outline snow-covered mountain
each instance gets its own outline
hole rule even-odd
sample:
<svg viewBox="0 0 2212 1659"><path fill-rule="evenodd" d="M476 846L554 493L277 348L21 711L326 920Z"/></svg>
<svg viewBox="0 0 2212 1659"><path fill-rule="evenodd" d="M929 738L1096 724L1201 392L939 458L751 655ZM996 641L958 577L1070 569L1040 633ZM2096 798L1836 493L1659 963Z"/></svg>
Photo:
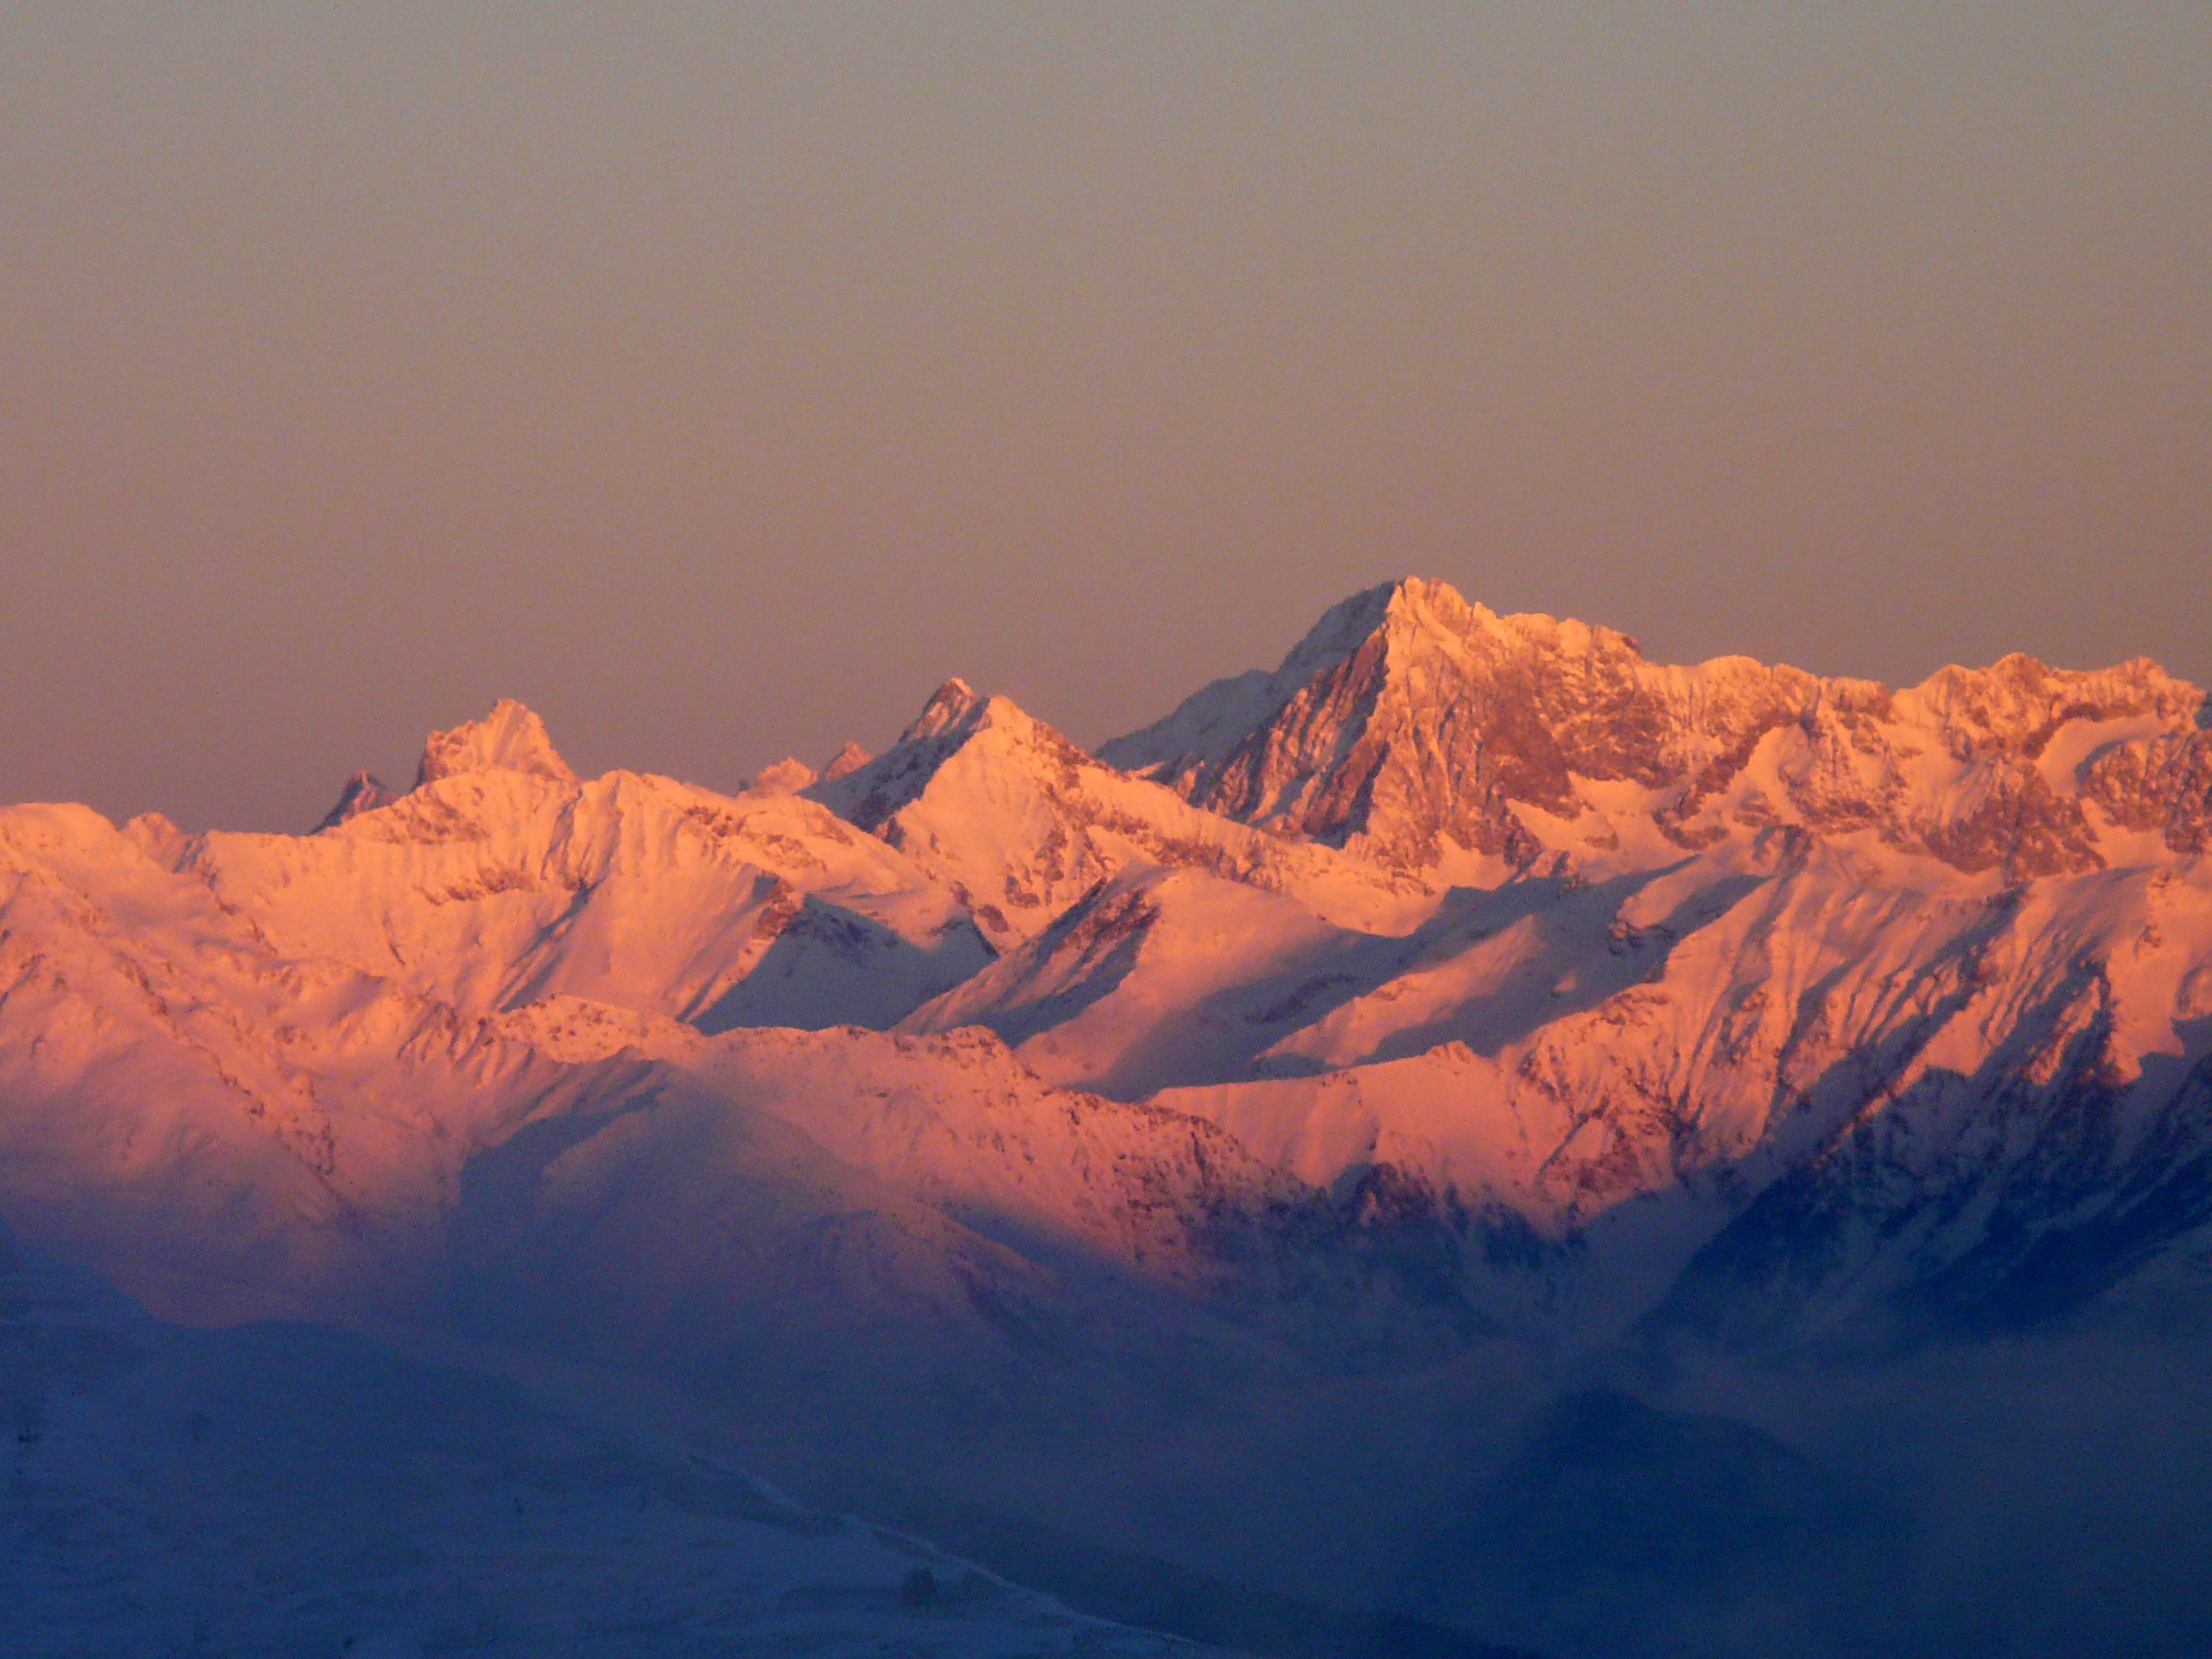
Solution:
<svg viewBox="0 0 2212 1659"><path fill-rule="evenodd" d="M1667 668L1609 629L1488 612L1436 582L1402 581L1337 606L1277 667L1219 682L1094 757L1008 702L949 680L888 750L770 767L736 796L627 772L581 779L520 704L429 738L410 791L358 774L311 835L183 834L156 816L117 827L80 806L0 809L0 1218L173 1318L397 1321L578 1355L880 1440L884 1458L1003 1415L1227 1400L1250 1377L1343 1377L1433 1363L1501 1332L1580 1348L1642 1332L1764 1352L2014 1329L2144 1287L2212 1300L2212 704L2145 661L2081 673L2017 657L1898 690L1733 658Z"/></svg>
<svg viewBox="0 0 2212 1659"><path fill-rule="evenodd" d="M2194 1240L2212 1214L2212 742L2204 695L2143 662L2082 674L2016 658L1897 691L1734 659L1662 668L1612 631L1488 612L1435 582L1407 580L1340 604L1274 670L1219 683L1094 758L1009 702L950 680L884 754L773 768L737 797L625 772L581 780L520 704L428 739L413 789L395 797L361 773L315 835L182 835L153 817L117 829L82 808L19 807L0 815L0 1056L9 1204L158 1300L158 1277L272 1307L448 1273L459 1247L510 1253L588 1165L601 1229L625 1212L613 1170L664 1222L708 1166L833 1212L866 1185L881 1278L936 1320L983 1300L1063 1296L1066 1255L1159 1287L1268 1280L1286 1239L1368 1283L1358 1193L1381 1180L1455 1262L1449 1300L1470 1319L1548 1305L1601 1329L1652 1314L1770 1334L1873 1313L1999 1319L2093 1291ZM536 1135L559 1141L526 1209L494 1224L477 1214L483 1168L512 1181ZM688 1271L623 1231L648 1277ZM888 1120L852 1114L867 1099L909 1102ZM1500 1288L1522 1262L1544 1294Z"/></svg>
<svg viewBox="0 0 2212 1659"><path fill-rule="evenodd" d="M1272 676L1255 672L1206 687L1157 724L1102 747L1101 757L1235 818L1357 850L1393 868L1422 869L1470 851L1531 861L1563 852L1575 867L1630 868L1777 825L1834 838L1869 832L1880 845L1971 874L1995 868L2017 880L2105 867L2128 835L2150 835L2168 855L2204 851L2212 753L2203 695L2142 658L2095 673L2056 670L2017 654L1983 671L1949 668L1905 691L1729 657L1686 669L1649 664L1622 633L1541 616L1499 617L1438 582L1409 580L1359 594L1331 611Z"/></svg>
<svg viewBox="0 0 2212 1659"><path fill-rule="evenodd" d="M1287 893L1313 912L1351 925L1395 931L1411 925L1430 898L1429 884L1315 843L1258 831L1232 818L1195 808L1168 790L1118 773L1003 697L985 697L956 679L940 687L916 721L884 754L808 791L847 821L899 849L956 895L996 949L1033 938L1101 882L1128 871L1171 868L1205 871L1249 887Z"/></svg>

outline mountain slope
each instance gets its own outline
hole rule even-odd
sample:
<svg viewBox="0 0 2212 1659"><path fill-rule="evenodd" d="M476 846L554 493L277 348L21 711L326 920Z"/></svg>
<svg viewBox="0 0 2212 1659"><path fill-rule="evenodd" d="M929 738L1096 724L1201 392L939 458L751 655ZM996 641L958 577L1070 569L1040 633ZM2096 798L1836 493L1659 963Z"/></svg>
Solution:
<svg viewBox="0 0 2212 1659"><path fill-rule="evenodd" d="M2017 1318L2072 1305L2115 1281L2145 1255L2183 1245L2212 1217L2212 1111L2201 1077L2212 1042L2212 872L2096 872L1994 892L1923 860L1919 880L1826 852L1758 879L1648 885L1612 913L1605 887L1556 890L1549 904L1566 955L1491 958L1516 931L1495 935L1465 956L1348 1003L1278 1047L1321 1061L1316 1076L1166 1090L1160 1101L1214 1119L1261 1154L1319 1184L1370 1163L1390 1162L1446 1189L1504 1205L1554 1237L1582 1239L1628 1313L1701 1249L1700 1283L1726 1278L1724 1290L1696 1294L1744 1330L1800 1329L1878 1303L1944 1293L1962 1319L2016 1274ZM2044 1303L2025 1296L2043 1253L2096 1258L2049 1281ZM1408 1017L1421 1021L1411 1052L1394 1059L1376 1034Z"/></svg>
<svg viewBox="0 0 2212 1659"><path fill-rule="evenodd" d="M520 704L428 739L414 789L388 800L361 779L313 836L183 835L151 817L118 830L79 808L0 812L0 1193L27 1224L177 1308L263 1310L435 1295L692 1363L774 1332L778 1299L809 1306L819 1341L848 1357L894 1329L913 1351L1006 1362L1147 1346L1344 1352L1332 1327L1405 1355L1502 1319L1615 1333L1648 1318L1761 1344L1878 1319L2024 1318L2082 1300L2198 1237L2212 1137L2201 1073L2212 1046L2212 766L2203 696L2144 663L2077 674L2016 658L1897 691L1734 659L1665 669L1605 628L1492 614L1435 583L1406 581L1334 608L1274 671L1220 683L1107 753L1145 778L1092 758L1010 703L949 681L884 755L771 772L737 797L625 772L580 779Z"/></svg>
<svg viewBox="0 0 2212 1659"><path fill-rule="evenodd" d="M1048 1079L1125 1098L1141 1098L1170 1084L1243 1075L1274 1039L1295 1027L1295 1010L1270 1012L1287 989L1370 937L1331 925L1285 896L1186 869L1139 869L1097 884L1033 939L906 1017L902 1030L944 1031L965 1025L984 1025L1015 1046L1025 1061Z"/></svg>
<svg viewBox="0 0 2212 1659"><path fill-rule="evenodd" d="M153 815L118 828L79 806L0 808L0 1219L177 1319L277 1318L429 1334L551 1365L598 1364L833 1484L1048 1527L1199 1572L1421 1610L1421 1536L1474 1538L1433 1448L1507 1442L1497 1402L1731 1363L1884 1357L2070 1321L2212 1319L2212 738L2203 695L2141 662L2083 674L2013 658L1898 691L1735 659L1669 669L1605 628L1491 613L1412 581L1346 601L1274 671L1220 683L1096 759L1011 704L950 681L885 754L770 767L735 796L628 772L579 779L520 704L428 739L414 788L397 797L361 776L310 836L184 835Z"/></svg>
<svg viewBox="0 0 2212 1659"><path fill-rule="evenodd" d="M1371 1302L1376 1340L1427 1342L1437 1318L1398 1292L1391 1241L1363 1239L1360 1217L1261 1164L1198 1119L1054 1090L987 1037L873 1038L856 1029L705 1032L664 1014L557 992L505 1009L439 1001L435 980L280 950L301 883L281 895L266 925L153 826L121 833L83 809L16 808L0 818L0 1205L36 1236L79 1254L168 1312L207 1319L280 1313L345 1316L435 1301L509 1338L621 1352L696 1375L735 1345L776 1359L784 1376L847 1375L889 1347L917 1376L943 1364L966 1375L1133 1345L1245 1344L1230 1327L1254 1322L1294 1344L1339 1339L1314 1294ZM494 777L470 802L540 779ZM451 793L385 812L451 810ZM341 948L367 935L324 915Z"/></svg>
<svg viewBox="0 0 2212 1659"><path fill-rule="evenodd" d="M1192 1644L1088 1618L905 1535L802 1510L726 1465L544 1404L506 1380L420 1363L365 1339L289 1324L204 1332L160 1325L81 1277L21 1257L0 1234L0 1386L10 1413L10 1491L0 1511L0 1644L21 1656L92 1652L412 1655L453 1650L503 1656L708 1654L742 1650L801 1656L931 1650L984 1655L1198 1655Z"/></svg>

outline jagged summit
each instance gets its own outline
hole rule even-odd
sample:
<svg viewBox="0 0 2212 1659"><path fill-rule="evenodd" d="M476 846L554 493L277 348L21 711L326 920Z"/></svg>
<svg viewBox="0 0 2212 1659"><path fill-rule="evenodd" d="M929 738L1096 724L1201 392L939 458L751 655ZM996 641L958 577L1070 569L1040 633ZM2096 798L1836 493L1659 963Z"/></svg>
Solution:
<svg viewBox="0 0 2212 1659"><path fill-rule="evenodd" d="M1148 771L1175 761L1224 760L1254 726L1274 716L1316 677L1395 643L1403 652L1426 643L1463 651L1471 642L1489 640L1505 645L1525 638L1563 638L1579 645L1592 641L1613 652L1641 660L1636 641L1615 631L1536 614L1502 617L1484 606L1471 603L1447 582L1410 575L1357 593L1327 610L1272 671L1256 670L1209 684L1160 721L1103 745L1100 757L1126 770Z"/></svg>
<svg viewBox="0 0 2212 1659"><path fill-rule="evenodd" d="M1300 894L1321 912L1398 918L1427 902L1427 887L1196 808L1172 791L1109 766L1003 696L986 696L957 679L940 686L898 742L874 760L804 791L809 798L912 859L959 899L995 949L1006 949L1039 932L1098 883L1135 868L1198 868L1233 881Z"/></svg>
<svg viewBox="0 0 2212 1659"><path fill-rule="evenodd" d="M1186 1361L1204 1385L1313 1355L1324 1426L1353 1379L1427 1373L1523 1330L1549 1355L1617 1354L1627 1332L1713 1333L1767 1355L1865 1332L1973 1332L2203 1282L2212 1236L2212 758L2202 695L2144 661L2078 674L2019 656L1898 690L1733 658L1670 668L1608 629L1486 611L1439 584L1402 582L1338 606L1275 668L1217 686L1127 746L1156 752L1154 779L1105 766L1007 700L948 682L887 754L791 794L728 795L625 771L578 786L520 704L429 740L420 792L321 836L205 833L54 805L0 809L0 1211L35 1249L67 1243L205 1320L460 1306L473 1333L578 1331L635 1354L681 1338L679 1380L797 1341L760 1368L810 1392L848 1376L873 1446L893 1383L876 1357L927 1353L911 1390L967 1406L1027 1365L1064 1414L1070 1380L1135 1354L1145 1401Z"/></svg>
<svg viewBox="0 0 2212 1659"><path fill-rule="evenodd" d="M2012 880L2101 868L2129 853L2113 836L2151 836L2179 854L2212 846L2212 702L2145 658L2090 672L2058 669L2018 653L1983 669L1948 667L1906 690L1730 656L1683 667L1650 662L1627 633L1570 619L1496 613L1440 581L1409 576L1355 594L1326 611L1276 667L1215 682L1153 725L1109 743L1094 758L1007 699L947 678L883 757L848 744L818 772L793 758L762 771L750 792L802 795L895 845L912 828L893 825L959 754L967 781L937 804L966 826L1006 804L997 778L1065 804L1072 788L1094 795L1100 765L1164 787L1209 817L1348 855L1384 883L1437 891L1524 869L1652 868L1682 853L1783 829L1825 839L1868 836L1897 851ZM416 783L499 769L575 785L537 715L505 699L484 719L430 735ZM363 773L318 827L326 830L388 802L392 793ZM1116 807L1159 830L1156 803ZM1061 844L1037 828L1047 866Z"/></svg>
<svg viewBox="0 0 2212 1659"><path fill-rule="evenodd" d="M1430 868L1456 849L1526 863L1552 852L1611 851L1640 831L1685 849L1777 823L1828 835L1871 831L1892 846L1970 871L2002 867L2018 877L2094 868L2102 861L2084 802L2130 830L2162 831L2177 851L2202 843L2209 816L2193 785L2167 791L2159 780L2212 770L2202 723L2205 696L2144 658L2091 673L2057 670L2018 655L1982 671L1948 667L1907 691L1732 657L1685 668L1649 663L1627 634L1539 614L1501 616L1437 582L1410 578L1360 593L1330 610L1271 674L1259 671L1208 686L1157 723L1103 746L1103 760L1173 787L1196 804L1258 826L1353 848L1395 869Z"/></svg>
<svg viewBox="0 0 2212 1659"><path fill-rule="evenodd" d="M874 759L863 759L842 771L830 771L804 792L861 828L874 830L922 792L944 764L979 735L991 732L1015 749L1036 749L1052 755L1056 765L1090 762L1090 757L1052 728L1033 719L1007 697L982 694L956 677L942 683L893 747ZM850 744L836 759L865 753Z"/></svg>
<svg viewBox="0 0 2212 1659"><path fill-rule="evenodd" d="M1330 608L1289 654L1280 670L1311 673L1356 654L1380 632L1406 639L1426 633L1443 639L1462 639L1494 633L1540 632L1563 628L1595 633L1635 654L1635 641L1610 629L1588 630L1575 621L1562 622L1538 613L1504 618L1481 604L1470 602L1450 584L1438 579L1408 576L1363 591Z"/></svg>
<svg viewBox="0 0 2212 1659"><path fill-rule="evenodd" d="M485 719L429 734L418 767L416 787L467 772L487 770L507 770L544 778L563 785L575 785L577 777L554 747L541 717L518 701L502 697Z"/></svg>
<svg viewBox="0 0 2212 1659"><path fill-rule="evenodd" d="M1446 837L1463 849L1525 861L1541 850L1535 837L1510 810L1516 800L1557 810L1569 807L1565 729L1601 702L1615 702L1629 724L1613 735L1629 741L1653 723L1653 711L1637 705L1632 683L1646 665L1634 640L1615 631L1539 615L1501 617L1441 582L1410 576L1354 595L1327 611L1272 674L1256 671L1208 686L1158 723L1103 746L1102 759L1172 785L1197 804L1258 825L1343 845L1357 836L1384 862L1403 868L1433 862ZM1616 757L1602 757L1608 775L1620 769Z"/></svg>
<svg viewBox="0 0 2212 1659"><path fill-rule="evenodd" d="M397 798L397 795L369 771L363 769L350 774L335 804L315 827L314 834L329 830L364 813L374 810Z"/></svg>
<svg viewBox="0 0 2212 1659"><path fill-rule="evenodd" d="M972 727L994 700L977 692L963 679L950 677L937 689L915 720L900 736L899 742L903 746L934 738L956 729Z"/></svg>

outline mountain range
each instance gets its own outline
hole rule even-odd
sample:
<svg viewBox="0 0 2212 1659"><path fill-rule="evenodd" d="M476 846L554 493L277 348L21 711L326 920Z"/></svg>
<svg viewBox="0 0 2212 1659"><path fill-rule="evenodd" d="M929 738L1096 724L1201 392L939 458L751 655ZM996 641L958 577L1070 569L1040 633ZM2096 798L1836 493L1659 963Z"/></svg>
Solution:
<svg viewBox="0 0 2212 1659"><path fill-rule="evenodd" d="M1773 1364L1992 1339L2113 1306L2212 1302L2212 701L2145 659L2085 673L2016 656L1897 690L1732 658L1665 667L1611 629L1488 611L1438 582L1405 579L1338 604L1275 667L1218 681L1093 755L1007 700L948 680L888 749L771 766L735 795L624 771L581 779L519 703L429 738L410 789L358 774L312 834L184 834L155 814L118 826L76 805L0 809L0 1214L20 1239L92 1269L162 1317L200 1325L280 1317L448 1337L619 1367L671 1388L738 1402L777 1445L836 1444L842 1464L912 1471L958 1438L964 1497L1047 1503L980 1450L1004 1424L1230 1409L1248 1388L1351 1389L1517 1344L1547 1354L1704 1351Z"/></svg>

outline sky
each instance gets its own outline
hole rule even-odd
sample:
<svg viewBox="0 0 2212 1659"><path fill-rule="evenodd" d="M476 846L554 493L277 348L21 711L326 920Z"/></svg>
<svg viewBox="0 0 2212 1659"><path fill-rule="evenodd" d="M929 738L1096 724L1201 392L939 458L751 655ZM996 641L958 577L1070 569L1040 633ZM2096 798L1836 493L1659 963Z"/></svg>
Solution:
<svg viewBox="0 0 2212 1659"><path fill-rule="evenodd" d="M1494 609L1568 614L1625 629L1661 661L1736 652L1901 683L2019 649L2071 667L2148 654L2202 684L2212 664L2212 8L2190 4L224 4L0 3L0 800L79 799L117 818L156 808L188 828L305 829L357 766L407 783L423 734L523 698L581 772L627 766L728 789L768 760L887 742L947 675L1006 693L1087 746L1153 719L1206 680L1275 661L1334 600L1399 574L1439 575Z"/></svg>

